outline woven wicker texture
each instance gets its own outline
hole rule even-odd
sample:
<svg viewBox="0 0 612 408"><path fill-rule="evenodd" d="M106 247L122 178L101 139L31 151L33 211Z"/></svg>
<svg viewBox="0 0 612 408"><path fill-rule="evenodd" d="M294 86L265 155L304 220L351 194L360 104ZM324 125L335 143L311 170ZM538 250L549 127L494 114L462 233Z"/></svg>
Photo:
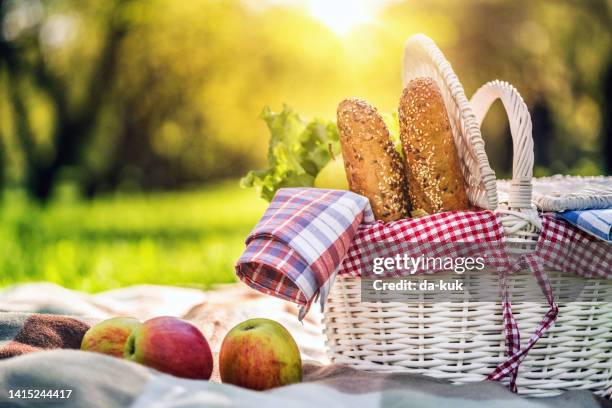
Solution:
<svg viewBox="0 0 612 408"><path fill-rule="evenodd" d="M361 284L359 279L342 276L336 279L324 315L325 331L329 356L333 361L372 371L407 371L450 380L456 383L482 381L504 358L506 350L501 302L411 303L361 303ZM501 214L509 252L519 254L533 250L542 224L532 198L533 140L529 113L519 93L508 83L496 81L486 84L468 101L456 75L432 40L421 34L411 37L406 44L403 73L404 84L415 77L426 76L434 78L442 91L468 187L468 195L472 203ZM612 294L612 280L597 280L583 287L578 300L560 305L558 321L535 346L520 367L518 381L519 393L534 396L555 395L570 389L586 389L608 396L612 391L612 304L602 300ZM501 100L508 115L514 145L513 180L499 183L503 193L498 197L495 176L489 165L479 127L490 106L497 99ZM527 271L509 277L510 292L513 296L512 308L520 328L522 341L526 342L548 309L546 303L521 302L521 297L534 291L541 293L534 277ZM466 286L471 293L499 290L497 274L480 271L477 275L465 274ZM537 200L540 205L556 200L538 197L557 197L549 191L561 190L560 178L536 179ZM554 271L546 271L555 290L568 290L584 284L578 277ZM563 198L575 202L584 198L585 193Z"/></svg>
<svg viewBox="0 0 612 408"><path fill-rule="evenodd" d="M568 176L557 175L550 177L537 178L533 179L533 199L538 208L542 211L554 211L596 209L608 208L612 207L612 177L598 176L590 177ZM500 197L500 201L506 199L510 192L510 182L505 180L498 181L498 189Z"/></svg>
<svg viewBox="0 0 612 408"><path fill-rule="evenodd" d="M425 303L361 303L361 288L359 279L340 277L335 282L324 319L329 356L333 361L372 371L400 371L418 373L462 383L481 381L503 360L506 348L501 304L490 302ZM561 304L558 321L530 352L520 369L517 383L520 394L535 396L549 396L571 389L586 389L609 395L612 385L612 304L596 300L612 295L611 281L597 280L584 287L576 302ZM547 310L545 303L521 302L520 297L535 299L540 290L533 276L525 272L509 278L510 292L514 294L513 310L525 343ZM464 282L471 293L494 290L499 287L497 274L480 272L475 275L465 274ZM575 275L547 272L555 290L572 290L581 283Z"/></svg>

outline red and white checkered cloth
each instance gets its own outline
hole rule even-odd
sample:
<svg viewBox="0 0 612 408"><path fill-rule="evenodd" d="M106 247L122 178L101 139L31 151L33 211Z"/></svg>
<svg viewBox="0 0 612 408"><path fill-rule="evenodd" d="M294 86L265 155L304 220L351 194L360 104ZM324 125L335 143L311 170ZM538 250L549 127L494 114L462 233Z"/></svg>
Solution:
<svg viewBox="0 0 612 408"><path fill-rule="evenodd" d="M543 216L543 225L535 252L541 260L542 265L546 268L577 274L587 278L612 278L612 244L601 240L562 219L556 218L552 212Z"/></svg>
<svg viewBox="0 0 612 408"><path fill-rule="evenodd" d="M578 274L586 278L612 278L612 256L611 245L597 239L593 236L562 220L557 218L552 214L546 214L543 218L543 224L536 248L533 253L522 255L508 273L528 269L534 274L545 296L550 307L540 324L525 346L521 350L519 329L512 313L506 281L507 274L503 273L501 278L502 294L502 302L508 359L502 363L487 377L491 380L499 380L510 375L510 389L516 393L516 381L520 364L524 359L529 351L553 324L557 317L559 310L554 300L552 288L544 269L561 271Z"/></svg>
<svg viewBox="0 0 612 408"><path fill-rule="evenodd" d="M362 276L362 272L372 268L372 260L376 257L392 257L398 254L407 253L412 256L424 255L430 257L444 257L455 258L463 255L458 252L464 248L463 243L478 244L484 249L489 243L494 245L488 249L503 248L504 237L502 225L498 222L497 217L490 211L451 211L413 219L404 219L386 223L379 221L373 223L361 225L347 254L340 269L339 274L357 277ZM492 257L488 265L496 267L504 266L508 267L507 260L503 251L496 257ZM455 245L432 245L432 243L451 243Z"/></svg>
<svg viewBox="0 0 612 408"><path fill-rule="evenodd" d="M558 312L558 308L553 298L553 291L547 276L538 257L534 253L522 255L507 272L503 272L500 281L502 296L502 308L507 351L507 359L496 367L492 373L486 378L490 380L500 380L510 375L510 380L509 387L513 392L517 392L516 381L520 364L524 359L529 351L553 324L557 318ZM520 348L520 333L518 325L513 315L511 305L507 283L507 274L517 272L526 269L530 269L535 276L542 290L545 295L550 308L524 348Z"/></svg>
<svg viewBox="0 0 612 408"><path fill-rule="evenodd" d="M503 228L496 215L489 211L448 212L415 219L406 219L388 223L373 220L372 212L366 198L346 191L295 188L279 190L266 213L247 240L247 248L235 267L239 278L255 289L302 305L301 318L318 294L322 308L337 273L359 276L370 264L374 252L380 253L381 243L388 257L400 253L406 248L406 243L423 244L423 248L434 248L425 244L433 242L466 243L501 243L503 249L504 237ZM555 321L558 311L544 268L576 273L586 277L611 277L612 253L608 248L592 244L595 238L552 216L545 216L536 252L523 255L511 263L505 251L501 250L494 266L501 267L501 292L508 358L489 375L489 379L498 380L510 375L510 387L515 391L519 365L537 341ZM526 269L531 270L545 295L550 309L526 345L521 349L518 325L513 316L506 282L507 274ZM453 257L456 246L450 245L447 252L423 255Z"/></svg>

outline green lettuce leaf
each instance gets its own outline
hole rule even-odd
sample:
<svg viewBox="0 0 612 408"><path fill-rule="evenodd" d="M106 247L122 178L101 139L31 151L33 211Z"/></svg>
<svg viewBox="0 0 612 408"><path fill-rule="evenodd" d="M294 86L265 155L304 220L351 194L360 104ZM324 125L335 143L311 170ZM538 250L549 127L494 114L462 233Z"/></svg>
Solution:
<svg viewBox="0 0 612 408"><path fill-rule="evenodd" d="M317 119L308 121L299 116L292 108L285 104L281 112L273 112L269 107L265 107L260 116L267 124L270 134L270 139L267 157L268 169L251 171L240 180L241 187L254 187L265 200L271 201L278 189L285 187L308 187L313 186L314 181L319 172L331 159L333 155L341 154L338 132L336 122ZM399 125L397 113L383 114L381 114L389 130L391 139L400 155L404 156L399 138Z"/></svg>
<svg viewBox="0 0 612 408"><path fill-rule="evenodd" d="M390 139L393 143L397 151L401 157L404 157L404 154L400 139L399 120L397 112L390 113L381 113L381 116L387 127L389 131Z"/></svg>
<svg viewBox="0 0 612 408"><path fill-rule="evenodd" d="M337 128L335 122L318 119L307 121L302 118L288 106L284 104L282 112L273 112L268 106L262 111L261 116L266 122L270 133L270 139L267 159L269 168L249 172L241 181L241 187L254 187L264 199L271 201L278 188L289 187L308 187L313 185L315 178L319 172L331 159L333 155L340 154L340 148Z"/></svg>

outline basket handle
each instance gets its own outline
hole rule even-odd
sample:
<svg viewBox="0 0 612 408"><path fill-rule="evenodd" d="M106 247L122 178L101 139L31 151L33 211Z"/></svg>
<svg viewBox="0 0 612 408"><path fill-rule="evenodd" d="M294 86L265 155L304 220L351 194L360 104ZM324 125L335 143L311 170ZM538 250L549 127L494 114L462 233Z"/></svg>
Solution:
<svg viewBox="0 0 612 408"><path fill-rule="evenodd" d="M508 116L513 143L513 173L508 203L509 208L518 209L532 208L532 180L534 160L534 147L532 133L532 123L528 109L520 94L513 86L506 82L496 80L487 83L477 90L470 102L477 121L481 124L490 107L497 99L501 100Z"/></svg>

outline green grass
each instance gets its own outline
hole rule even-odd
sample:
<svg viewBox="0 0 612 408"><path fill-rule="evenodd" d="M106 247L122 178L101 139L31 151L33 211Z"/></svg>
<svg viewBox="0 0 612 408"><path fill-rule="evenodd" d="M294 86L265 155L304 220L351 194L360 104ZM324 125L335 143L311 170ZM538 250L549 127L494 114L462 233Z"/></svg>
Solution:
<svg viewBox="0 0 612 408"><path fill-rule="evenodd" d="M165 284L207 288L216 283L235 281L234 264L244 248L244 240L267 206L252 190L242 190L233 181L214 185L198 191L136 195L119 195L94 199L88 202L76 200L57 200L43 208L32 204L17 192L6 193L0 205L0 285L4 286L27 281L51 281L70 288L93 292L134 284Z"/></svg>

